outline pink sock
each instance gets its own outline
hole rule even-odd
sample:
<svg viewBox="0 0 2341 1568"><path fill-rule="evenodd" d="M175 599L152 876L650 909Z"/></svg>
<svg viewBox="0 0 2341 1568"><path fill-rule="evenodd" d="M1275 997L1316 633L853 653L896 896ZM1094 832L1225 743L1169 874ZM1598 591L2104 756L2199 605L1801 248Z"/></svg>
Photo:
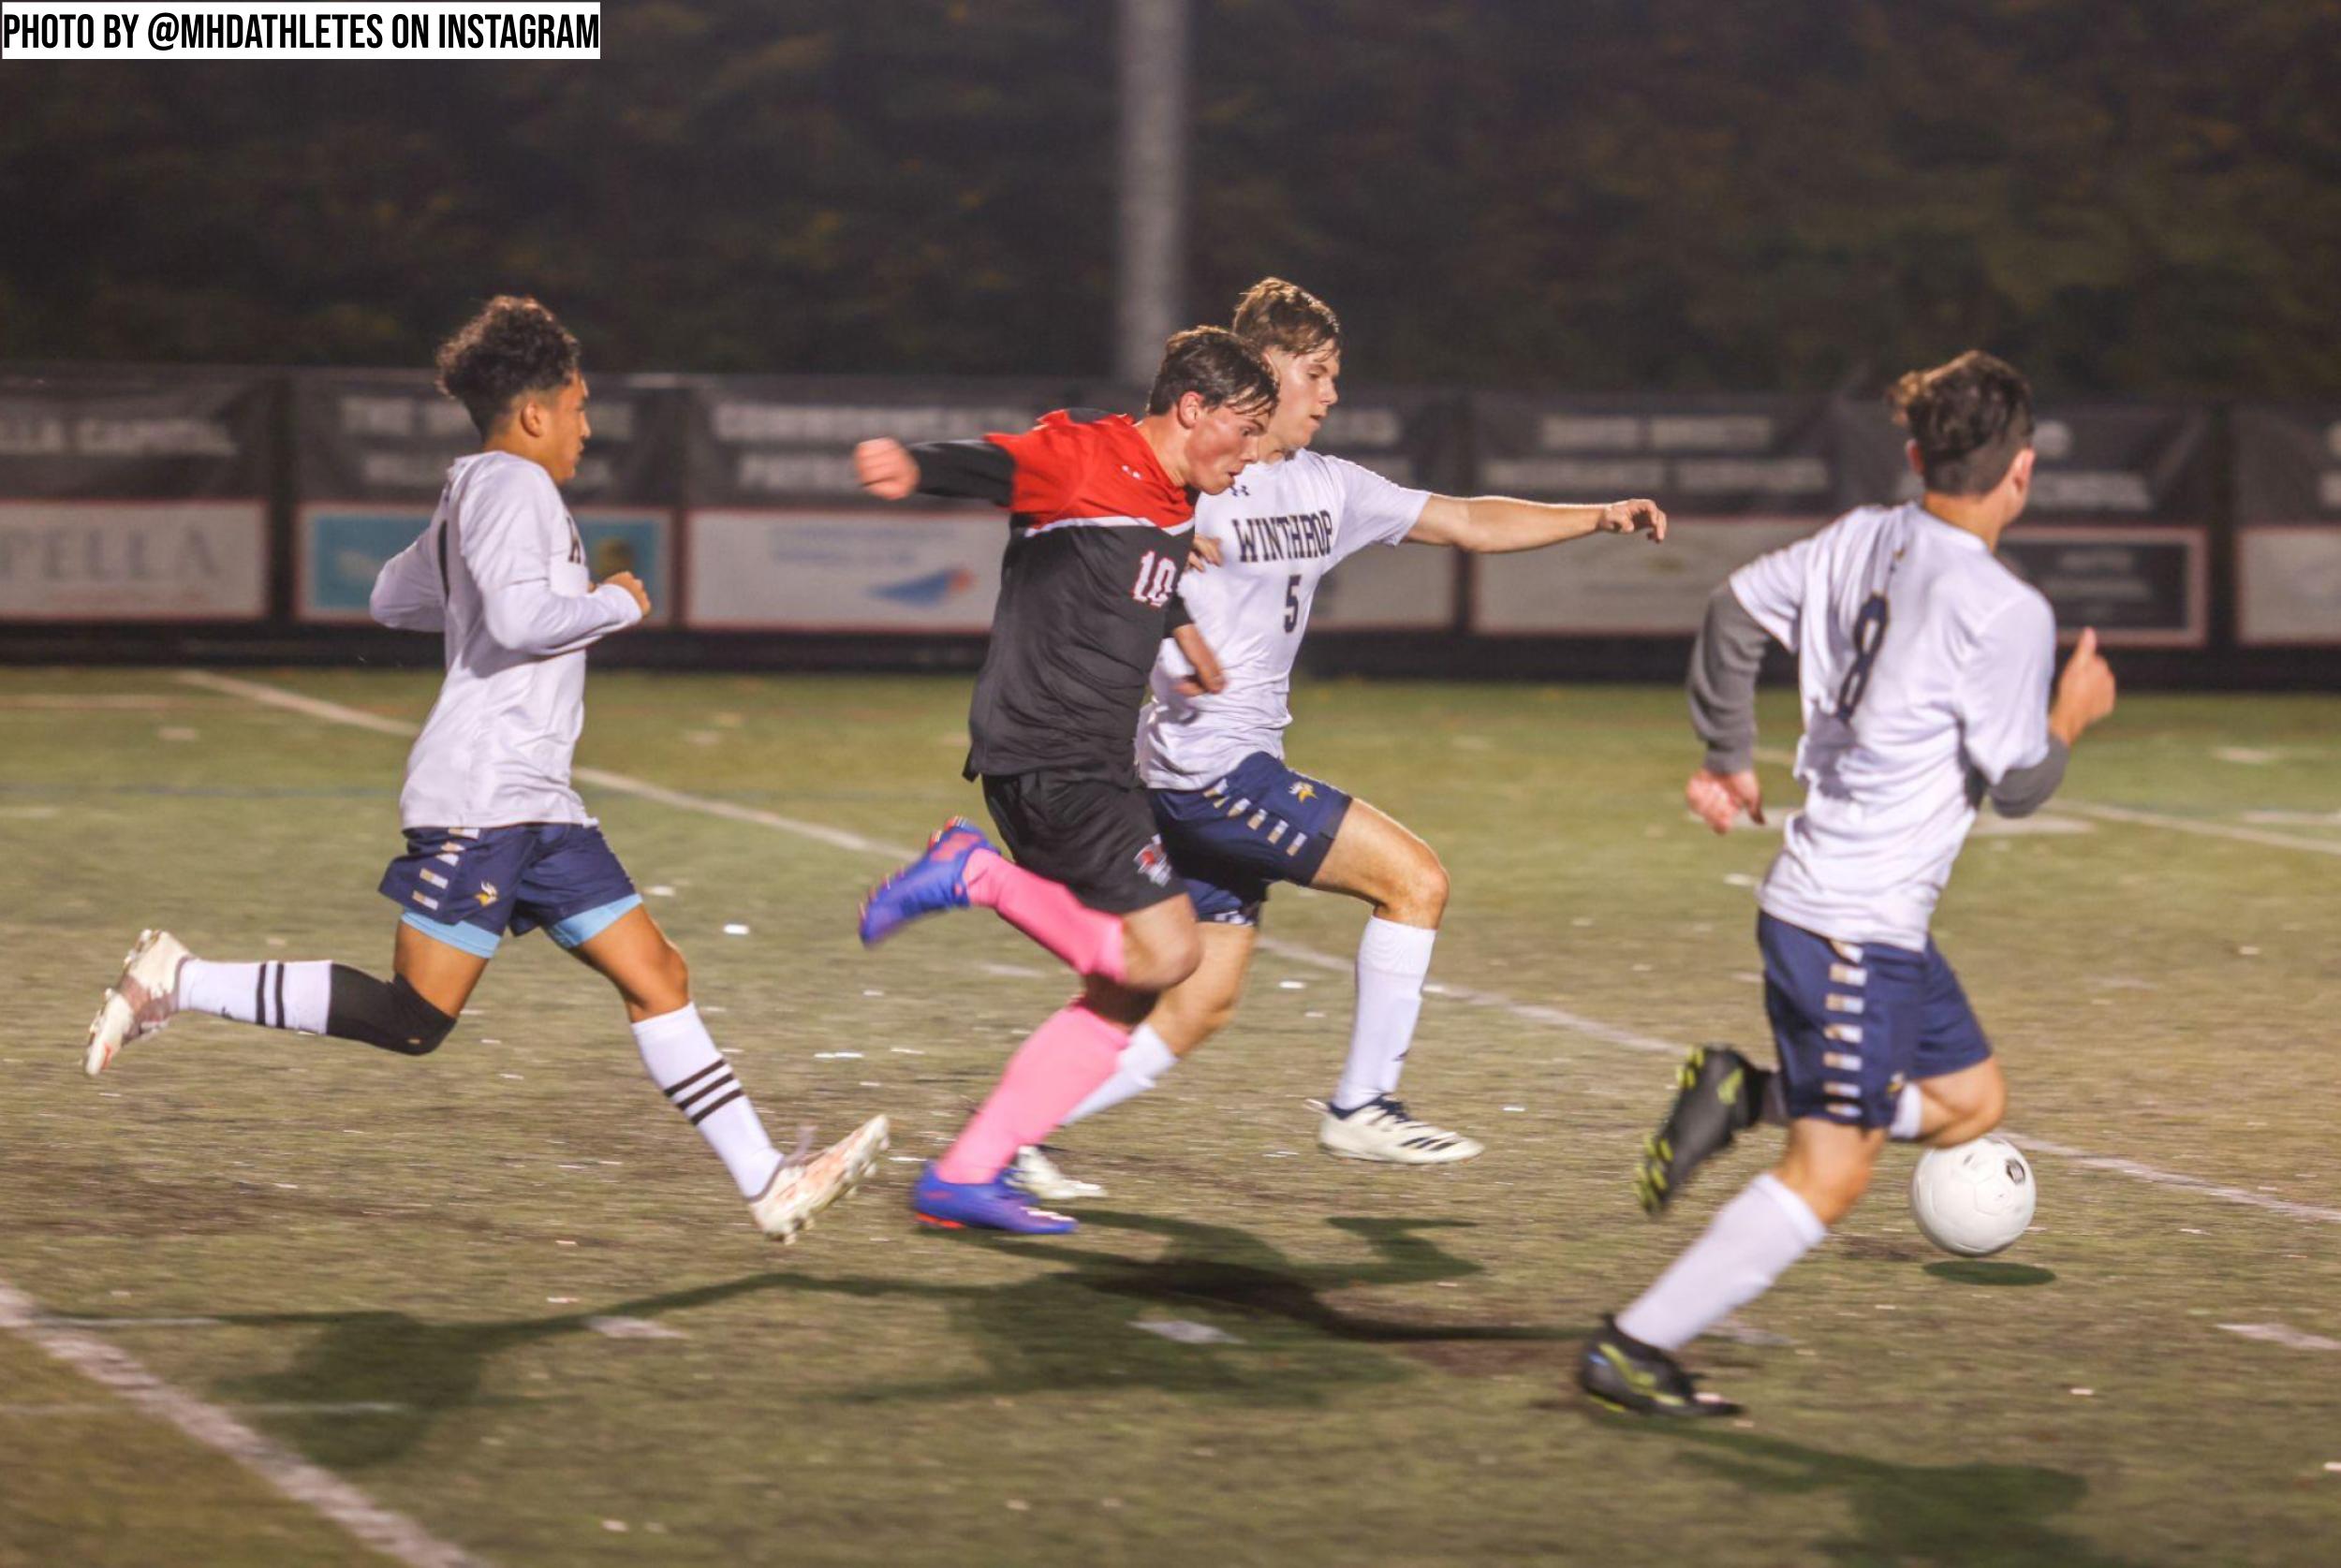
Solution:
<svg viewBox="0 0 2341 1568"><path fill-rule="evenodd" d="M1120 983L1126 978L1122 918L1084 907L1067 887L1012 864L995 853L979 849L969 857L963 877L972 903L990 908L1085 977L1094 975Z"/></svg>
<svg viewBox="0 0 2341 1568"><path fill-rule="evenodd" d="M979 1182L993 1180L1009 1165L1021 1146L1040 1142L1072 1109L1112 1075L1129 1033L1076 1001L1049 1018L1011 1057L996 1088L935 1165L935 1174L948 1182Z"/></svg>

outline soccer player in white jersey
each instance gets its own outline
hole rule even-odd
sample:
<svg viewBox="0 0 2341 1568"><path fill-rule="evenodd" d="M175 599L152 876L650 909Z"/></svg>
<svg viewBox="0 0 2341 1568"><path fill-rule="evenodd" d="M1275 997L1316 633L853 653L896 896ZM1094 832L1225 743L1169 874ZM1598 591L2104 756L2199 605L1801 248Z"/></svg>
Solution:
<svg viewBox="0 0 2341 1568"><path fill-rule="evenodd" d="M1691 807L1718 832L1763 809L1753 763L1755 681L1767 637L1796 653L1804 728L1794 770L1807 796L1758 893L1767 1007L1780 1065L1768 1073L1728 1048L1694 1051L1668 1121L1647 1148L1640 1180L1644 1206L1660 1212L1693 1168L1758 1120L1787 1124L1785 1156L1730 1202L1666 1273L1585 1344L1579 1381L1595 1399L1636 1413L1681 1416L1729 1414L1739 1407L1699 1391L1673 1354L1762 1292L1855 1204L1888 1137L1946 1146L1973 1139L1998 1124L2007 1096L1998 1064L1952 970L1927 935L1932 912L1983 799L2010 817L2036 811L2061 782L2070 746L2114 705L2115 681L2086 630L2050 696L2056 634L2049 603L1995 556L1999 538L2024 508L2034 464L2029 387L2010 366L1973 351L1900 380L1892 396L1924 491L1919 503L1858 508L1809 537L1739 569L1712 595L1688 681L1695 726L1708 752L1686 790Z"/></svg>
<svg viewBox="0 0 2341 1568"><path fill-rule="evenodd" d="M400 906L390 983L338 963L203 961L164 931L143 932L89 1030L84 1070L99 1075L125 1044L155 1033L180 1011L353 1040L413 1057L442 1044L503 938L539 928L617 987L649 1076L720 1156L763 1232L786 1242L867 1176L887 1141L883 1116L811 1159L776 1150L692 1004L685 962L656 924L569 782L572 754L582 728L586 649L604 636L636 625L650 609L645 589L630 572L592 583L581 537L557 489L573 476L590 430L577 340L537 300L499 297L439 350L439 386L472 414L484 448L453 463L434 515L420 539L384 566L371 597L374 617L393 628L444 633L446 680L409 757L399 808L408 848L388 869L379 889Z"/></svg>
<svg viewBox="0 0 2341 1568"><path fill-rule="evenodd" d="M1414 1119L1394 1094L1415 1028L1449 882L1438 858L1421 840L1375 807L1284 764L1291 674L1318 581L1342 561L1366 548L1411 542L1493 552L1538 549L1601 532L1665 536L1665 514L1648 499L1583 506L1447 496L1398 485L1359 465L1308 449L1337 401L1343 345L1339 318L1320 300L1289 282L1268 277L1240 298L1231 327L1277 372L1280 396L1262 451L1227 493L1200 497L1196 511L1198 550L1215 554L1216 564L1189 574L1180 594L1216 663L1198 694L1181 643L1165 640L1137 738L1141 775L1153 793L1156 821L1201 920L1202 960L1194 975L1167 993L1121 1053L1115 1076L1075 1108L1076 1120L1141 1093L1231 1018L1255 946L1261 904L1275 881L1345 893L1373 906L1357 957L1357 1009L1345 1069L1322 1107L1319 1145L1338 1157L1405 1164L1453 1163L1481 1152L1478 1141ZM1103 1195L1101 1187L1068 1177L1038 1150L1022 1151L1012 1178L1053 1202Z"/></svg>

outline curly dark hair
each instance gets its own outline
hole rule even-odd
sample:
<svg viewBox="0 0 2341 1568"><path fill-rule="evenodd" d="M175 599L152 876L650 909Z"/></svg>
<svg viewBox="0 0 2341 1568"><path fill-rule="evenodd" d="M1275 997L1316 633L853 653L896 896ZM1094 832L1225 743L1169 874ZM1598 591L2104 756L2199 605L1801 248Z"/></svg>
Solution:
<svg viewBox="0 0 2341 1568"><path fill-rule="evenodd" d="M1942 365L1903 375L1887 396L1897 421L1917 444L1925 488L1943 494L1978 495L1989 492L2005 477L2017 455L2030 443L2034 431L2028 381L2008 363L1981 350L1970 350Z"/></svg>
<svg viewBox="0 0 2341 1568"><path fill-rule="evenodd" d="M1301 357L1341 346L1342 332L1339 319L1331 307L1301 286L1273 276L1256 282L1238 300L1232 321L1234 333L1257 349L1277 348Z"/></svg>
<svg viewBox="0 0 2341 1568"><path fill-rule="evenodd" d="M1260 354L1227 329L1198 326L1174 334L1169 341L1146 404L1149 415L1169 412L1188 390L1200 393L1206 407L1228 406L1244 413L1272 411L1277 400L1277 379Z"/></svg>
<svg viewBox="0 0 2341 1568"><path fill-rule="evenodd" d="M580 374L581 345L552 312L533 298L506 295L489 300L482 310L440 346L435 359L438 389L463 403L484 438L509 415L515 401L525 395L557 390Z"/></svg>

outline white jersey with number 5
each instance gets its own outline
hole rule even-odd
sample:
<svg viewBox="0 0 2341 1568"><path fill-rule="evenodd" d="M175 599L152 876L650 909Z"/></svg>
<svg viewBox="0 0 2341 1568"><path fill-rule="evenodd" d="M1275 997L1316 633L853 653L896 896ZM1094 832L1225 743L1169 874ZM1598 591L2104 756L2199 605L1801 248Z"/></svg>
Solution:
<svg viewBox="0 0 2341 1568"><path fill-rule="evenodd" d="M1137 759L1141 777L1151 788L1193 789L1209 786L1255 752L1282 755L1291 673L1318 583L1335 564L1371 544L1398 545L1419 520L1429 492L1402 487L1353 463L1303 449L1274 462L1251 464L1226 493L1200 498L1196 508L1196 535L1219 544L1221 564L1185 573L1179 593L1227 677L1225 691L1189 698L1176 689L1188 666L1167 641L1150 678L1153 701L1141 712Z"/></svg>
<svg viewBox="0 0 2341 1568"><path fill-rule="evenodd" d="M2048 755L2047 702L2055 650L2054 617L2047 600L1997 559L1982 539L1912 505L1856 509L1810 537L1748 564L1730 579L1735 597L1770 634L1797 654L1804 730L1794 771L1807 792L1804 808L1786 824L1783 847L1759 890L1761 907L1778 919L1838 941L1924 949L1932 912L1972 823L1982 788Z"/></svg>

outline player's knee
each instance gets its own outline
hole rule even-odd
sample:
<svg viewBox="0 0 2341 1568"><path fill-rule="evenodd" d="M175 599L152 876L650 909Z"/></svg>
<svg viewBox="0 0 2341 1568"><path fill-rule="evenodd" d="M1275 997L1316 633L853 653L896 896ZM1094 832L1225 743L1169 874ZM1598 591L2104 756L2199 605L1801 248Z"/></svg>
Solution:
<svg viewBox="0 0 2341 1568"><path fill-rule="evenodd" d="M1384 916L1416 927L1436 928L1440 921L1448 901L1450 884L1446 870L1436 855L1428 845L1418 843L1393 880L1391 896L1385 901Z"/></svg>
<svg viewBox="0 0 2341 1568"><path fill-rule="evenodd" d="M367 1042L402 1054L418 1057L429 1055L444 1043L457 1020L420 997L403 975L395 978L390 988L380 1032Z"/></svg>
<svg viewBox="0 0 2341 1568"><path fill-rule="evenodd" d="M690 973L688 964L683 953L670 940L664 944L665 950L661 961L659 975L660 981L677 1001L677 1006L687 1003L690 993Z"/></svg>

